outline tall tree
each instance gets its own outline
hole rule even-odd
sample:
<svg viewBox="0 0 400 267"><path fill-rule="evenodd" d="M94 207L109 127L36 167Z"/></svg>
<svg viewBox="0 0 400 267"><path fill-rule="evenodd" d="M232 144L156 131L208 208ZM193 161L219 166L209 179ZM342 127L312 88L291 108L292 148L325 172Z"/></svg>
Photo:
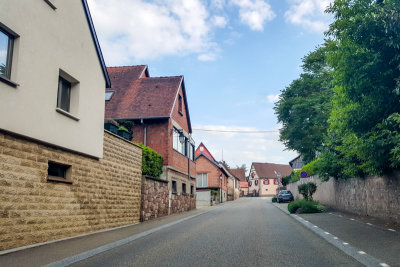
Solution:
<svg viewBox="0 0 400 267"><path fill-rule="evenodd" d="M275 112L278 118L278 121L282 123L282 127L280 131L280 140L284 143L287 148L298 151L306 162L309 162L315 158L315 153L321 149L328 126L327 120L329 116L330 104L333 93L331 82L331 70L327 64L327 46L321 46L303 58L303 73L286 88L282 92L279 101L275 103ZM328 41L327 45L330 45Z"/></svg>
<svg viewBox="0 0 400 267"><path fill-rule="evenodd" d="M400 25L399 21L400 1L396 0L384 0L380 1L366 0L337 0L326 10L334 15L335 21L331 24L328 34L334 41L330 47L329 62L333 69L332 73L335 93L332 103L332 108L329 124L328 137L326 143L327 147L321 161L325 165L324 174L339 177L347 177L386 173L400 165L399 156L399 137L400 127L398 114L400 110ZM337 163L334 173L329 165L333 161Z"/></svg>

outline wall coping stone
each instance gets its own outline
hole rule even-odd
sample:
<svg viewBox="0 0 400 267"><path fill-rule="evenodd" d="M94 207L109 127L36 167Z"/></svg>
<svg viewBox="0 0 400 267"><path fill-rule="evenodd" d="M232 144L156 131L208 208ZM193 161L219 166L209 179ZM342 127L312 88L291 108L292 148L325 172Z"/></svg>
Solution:
<svg viewBox="0 0 400 267"><path fill-rule="evenodd" d="M164 183L168 183L168 181L166 180L162 180L164 179L157 178L150 176L146 175L142 175L143 178L152 180Z"/></svg>

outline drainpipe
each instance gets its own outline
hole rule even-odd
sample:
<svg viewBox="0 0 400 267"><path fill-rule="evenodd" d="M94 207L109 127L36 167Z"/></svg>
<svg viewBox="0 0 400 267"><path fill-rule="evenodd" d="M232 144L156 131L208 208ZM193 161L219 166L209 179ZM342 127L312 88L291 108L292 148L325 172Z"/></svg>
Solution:
<svg viewBox="0 0 400 267"><path fill-rule="evenodd" d="M142 118L141 120L141 124L144 125L144 145L146 146L147 144L147 126L143 124L145 123L144 122Z"/></svg>

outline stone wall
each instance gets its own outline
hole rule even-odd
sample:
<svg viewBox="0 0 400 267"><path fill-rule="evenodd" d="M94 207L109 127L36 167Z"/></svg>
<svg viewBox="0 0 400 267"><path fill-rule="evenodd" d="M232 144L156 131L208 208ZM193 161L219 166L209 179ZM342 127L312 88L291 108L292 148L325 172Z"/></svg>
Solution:
<svg viewBox="0 0 400 267"><path fill-rule="evenodd" d="M146 221L155 218L163 216L168 215L169 203L169 198L168 181L160 180L147 176L143 176L142 181L142 195L141 208L140 221Z"/></svg>
<svg viewBox="0 0 400 267"><path fill-rule="evenodd" d="M104 132L104 157L100 160L53 147L6 133L0 131L0 250L49 241L138 222L140 218L141 180L141 148L110 133ZM70 165L72 183L48 181L48 161Z"/></svg>
<svg viewBox="0 0 400 267"><path fill-rule="evenodd" d="M298 185L302 183L311 182L315 182L318 186L313 198L323 204L340 210L361 215L366 215L400 223L400 172L390 177L378 177L356 178L345 180L335 180L332 178L327 182L323 182L316 176L309 177L288 185L287 189L292 191L296 198L303 198L298 192Z"/></svg>
<svg viewBox="0 0 400 267"><path fill-rule="evenodd" d="M188 211L194 209L196 209L196 197L189 194L182 194L180 195L176 194L172 194L171 204L171 208L170 213L178 213Z"/></svg>

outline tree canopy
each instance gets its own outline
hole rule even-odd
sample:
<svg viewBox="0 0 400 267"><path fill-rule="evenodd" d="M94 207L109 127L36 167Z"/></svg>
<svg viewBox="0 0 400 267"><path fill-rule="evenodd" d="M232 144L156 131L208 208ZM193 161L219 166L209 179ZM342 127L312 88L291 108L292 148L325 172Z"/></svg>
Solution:
<svg viewBox="0 0 400 267"><path fill-rule="evenodd" d="M326 34L327 38L325 44L305 57L303 68L305 72L287 88L282 92L282 96L275 108L279 120L283 125L281 132L281 139L287 147L299 151L308 162L313 157L312 152L318 151L322 152L318 164L319 174L326 178L332 176L338 178L384 174L400 167L400 18L400 0L335 0L326 11L333 14L335 19ZM323 61L311 61L319 52L324 54L319 58ZM317 130L307 125L318 125ZM308 107L303 107L298 101L302 101ZM310 61L311 67L305 64ZM323 111L320 104L324 105Z"/></svg>

